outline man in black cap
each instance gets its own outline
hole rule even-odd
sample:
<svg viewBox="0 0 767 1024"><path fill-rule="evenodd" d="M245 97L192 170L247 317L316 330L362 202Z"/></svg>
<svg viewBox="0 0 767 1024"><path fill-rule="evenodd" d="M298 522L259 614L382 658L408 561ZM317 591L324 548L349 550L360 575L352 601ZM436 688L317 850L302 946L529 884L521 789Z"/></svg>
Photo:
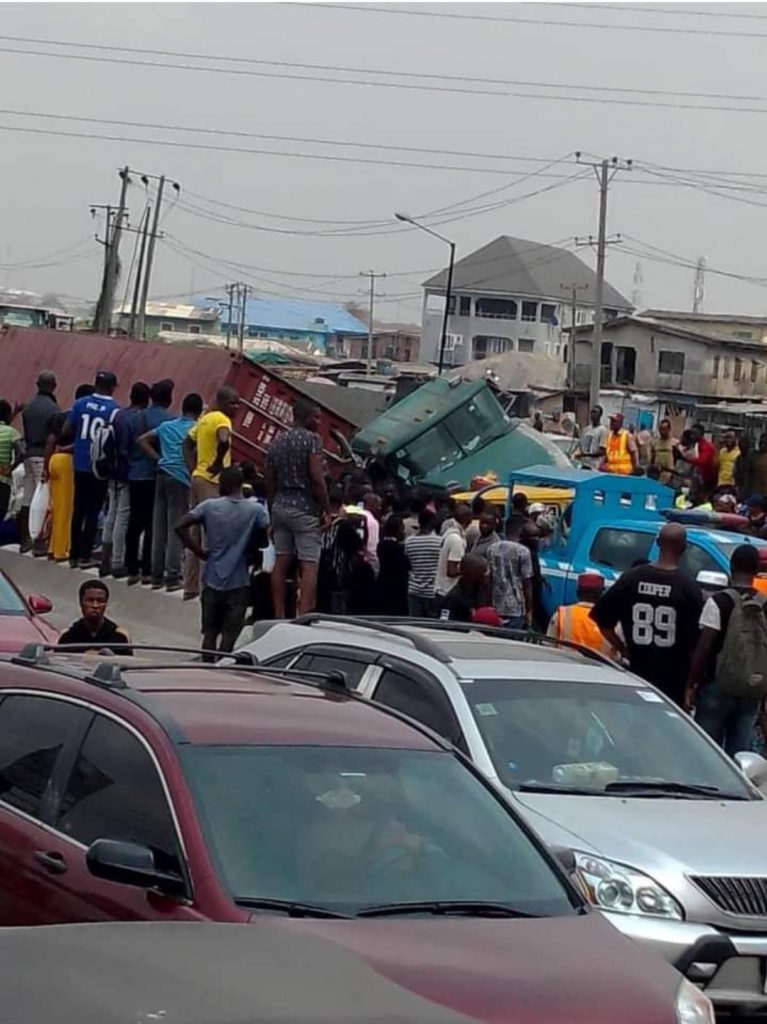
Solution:
<svg viewBox="0 0 767 1024"><path fill-rule="evenodd" d="M110 371L100 371L96 374L94 393L77 400L68 414L65 430L66 436L73 439L73 454L75 485L74 508L72 518L70 553L70 565L81 568L90 566L99 514L104 503L108 484L108 478L101 479L94 474L91 459L91 447L94 442L101 443L103 434L111 425L119 407L113 395L117 385L117 377Z"/></svg>
<svg viewBox="0 0 767 1024"><path fill-rule="evenodd" d="M37 486L42 480L46 445L59 411L55 396L57 382L54 372L44 369L37 377L37 394L23 407L22 416L25 448L23 496L21 509L17 517L17 525L22 552L31 550L33 546L28 529L30 507ZM39 545L35 545L35 552L45 556L46 546L44 541Z"/></svg>

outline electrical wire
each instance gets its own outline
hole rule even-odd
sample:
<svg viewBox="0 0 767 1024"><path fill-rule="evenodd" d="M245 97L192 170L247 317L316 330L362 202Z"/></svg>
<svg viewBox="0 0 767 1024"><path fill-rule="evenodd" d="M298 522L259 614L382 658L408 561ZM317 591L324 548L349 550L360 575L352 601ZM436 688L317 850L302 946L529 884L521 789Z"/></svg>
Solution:
<svg viewBox="0 0 767 1024"><path fill-rule="evenodd" d="M33 269L58 265L67 261L71 254L87 245L92 252L93 237L89 234L77 242L39 257L31 257L15 263L11 262L0 262L0 269L12 270L17 269ZM62 257L61 261L56 259Z"/></svg>

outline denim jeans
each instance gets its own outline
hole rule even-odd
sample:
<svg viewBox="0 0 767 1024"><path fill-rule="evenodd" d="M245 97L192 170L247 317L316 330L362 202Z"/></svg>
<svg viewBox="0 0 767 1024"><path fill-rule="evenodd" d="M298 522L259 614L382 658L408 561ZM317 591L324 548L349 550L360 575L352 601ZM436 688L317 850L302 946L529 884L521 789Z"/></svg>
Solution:
<svg viewBox="0 0 767 1024"><path fill-rule="evenodd" d="M730 696L722 692L713 681L700 688L695 715L695 720L702 729L732 757L739 752L751 750L754 730L758 714L760 703L758 699Z"/></svg>
<svg viewBox="0 0 767 1024"><path fill-rule="evenodd" d="M175 586L181 582L182 572L182 544L175 532L175 527L183 516L189 511L190 487L160 470L157 476L153 512L152 539L152 581L156 584L165 583Z"/></svg>
<svg viewBox="0 0 767 1024"><path fill-rule="evenodd" d="M125 553L125 541L129 517L130 505L129 489L126 482L112 480L109 484L109 504L102 535L102 543L112 545L111 558L111 568L119 570L124 567Z"/></svg>

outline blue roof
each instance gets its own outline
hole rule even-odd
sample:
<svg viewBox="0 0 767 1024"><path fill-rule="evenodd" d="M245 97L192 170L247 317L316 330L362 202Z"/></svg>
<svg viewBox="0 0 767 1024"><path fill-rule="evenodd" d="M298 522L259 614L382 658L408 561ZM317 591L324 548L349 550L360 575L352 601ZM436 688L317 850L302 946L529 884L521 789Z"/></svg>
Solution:
<svg viewBox="0 0 767 1024"><path fill-rule="evenodd" d="M584 490L618 491L667 496L670 492L668 488L646 477L613 474L596 471L583 470L570 467L561 467L546 465L535 465L522 470L512 472L509 483L522 483L539 486L551 486L561 488L577 488Z"/></svg>
<svg viewBox="0 0 767 1024"><path fill-rule="evenodd" d="M246 323L250 326L328 334L340 334L367 335L367 326L351 314L341 304L290 298L271 298L253 297L246 301ZM198 296L193 300L195 305L210 306L210 300ZM221 309L224 322L227 312L225 305L222 301Z"/></svg>

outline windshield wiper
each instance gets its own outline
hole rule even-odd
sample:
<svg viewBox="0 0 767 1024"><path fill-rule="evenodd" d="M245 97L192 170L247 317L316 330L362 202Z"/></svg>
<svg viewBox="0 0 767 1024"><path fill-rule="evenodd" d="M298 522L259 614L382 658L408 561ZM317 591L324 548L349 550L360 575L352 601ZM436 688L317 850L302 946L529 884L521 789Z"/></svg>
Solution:
<svg viewBox="0 0 767 1024"><path fill-rule="evenodd" d="M306 917L332 919L348 919L348 915L317 905L293 901L258 897L237 897L233 900L237 905L260 910L272 910L285 913L288 917Z"/></svg>
<svg viewBox="0 0 767 1024"><path fill-rule="evenodd" d="M545 793L568 795L601 796L605 795L604 790L595 788L570 786L562 784L543 782L530 781L511 786L512 789L520 792Z"/></svg>
<svg viewBox="0 0 767 1024"><path fill-rule="evenodd" d="M713 786L686 783L663 780L641 779L616 781L606 784L605 793L624 793L636 796L664 796L697 797L709 799L717 799L740 800L749 799L744 795L725 792Z"/></svg>
<svg viewBox="0 0 767 1024"><path fill-rule="evenodd" d="M385 904L366 907L358 911L357 917L378 917L414 914L423 914L451 916L520 918L534 918L540 916L520 910L503 903L479 901L422 901Z"/></svg>

